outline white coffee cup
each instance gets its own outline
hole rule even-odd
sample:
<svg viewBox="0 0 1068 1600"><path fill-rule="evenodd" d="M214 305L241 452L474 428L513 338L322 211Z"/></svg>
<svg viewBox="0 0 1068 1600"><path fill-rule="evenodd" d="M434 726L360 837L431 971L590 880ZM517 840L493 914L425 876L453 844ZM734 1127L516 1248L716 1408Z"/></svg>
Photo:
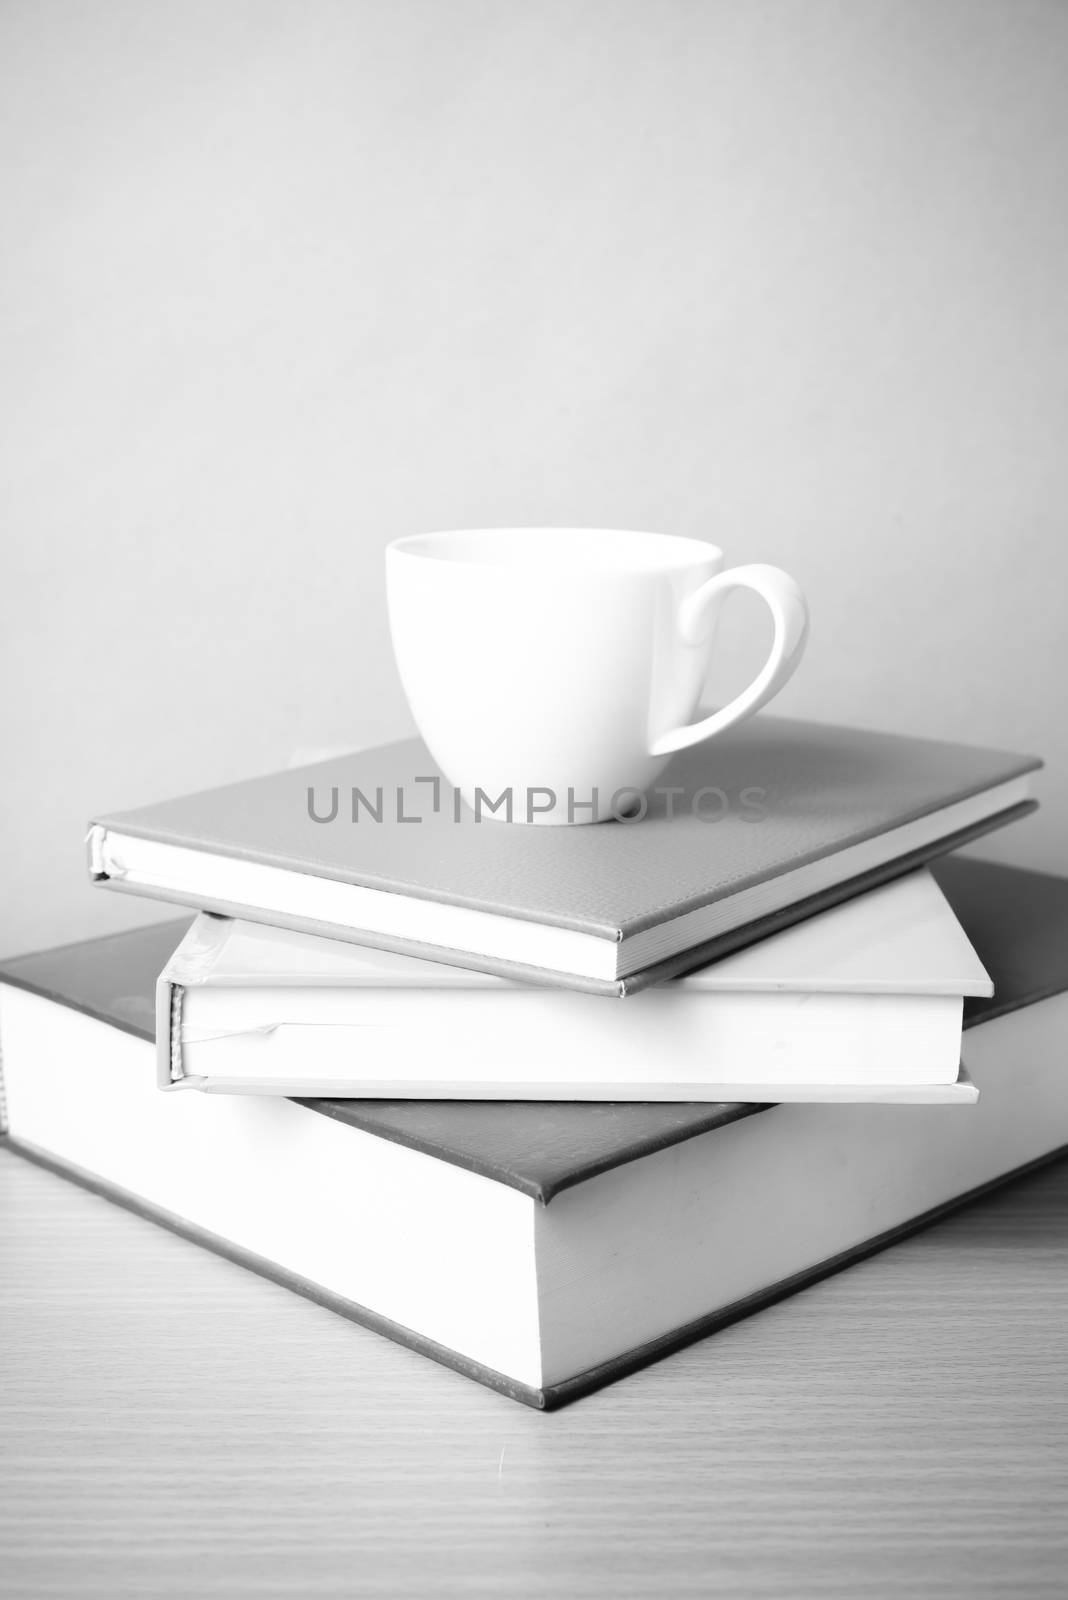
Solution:
<svg viewBox="0 0 1068 1600"><path fill-rule="evenodd" d="M753 564L725 571L723 551L700 540L645 532L600 529L520 528L465 530L418 535L391 543L386 556L389 617L398 668L416 723L435 762L479 818L544 823L591 822L620 816L654 781L674 753L713 737L765 705L788 681L802 657L808 624L806 604L796 581L776 566ZM727 706L691 724L704 683L722 597L737 587L752 589L767 602L775 626L768 659L752 683Z"/></svg>

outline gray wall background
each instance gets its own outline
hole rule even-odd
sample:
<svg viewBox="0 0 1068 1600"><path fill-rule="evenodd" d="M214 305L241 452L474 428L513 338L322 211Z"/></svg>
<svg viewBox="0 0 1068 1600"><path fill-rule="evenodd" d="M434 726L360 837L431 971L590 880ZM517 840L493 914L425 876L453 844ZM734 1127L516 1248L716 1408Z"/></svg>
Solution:
<svg viewBox="0 0 1068 1600"><path fill-rule="evenodd" d="M1037 750L1049 758L1041 815L985 845L984 854L1067 871L1068 487L1068 6L1024 0L589 1L389 0L182 4L9 0L0 10L3 475L2 690L2 951L159 918L160 909L87 888L81 842L88 814L285 765L295 750L353 746L409 731L383 617L382 550L389 538L431 527L520 522L639 526L714 538L734 560L779 561L806 587L815 620L807 662L779 704L788 713ZM750 675L767 642L758 604L739 599L726 626L709 694L727 693Z"/></svg>

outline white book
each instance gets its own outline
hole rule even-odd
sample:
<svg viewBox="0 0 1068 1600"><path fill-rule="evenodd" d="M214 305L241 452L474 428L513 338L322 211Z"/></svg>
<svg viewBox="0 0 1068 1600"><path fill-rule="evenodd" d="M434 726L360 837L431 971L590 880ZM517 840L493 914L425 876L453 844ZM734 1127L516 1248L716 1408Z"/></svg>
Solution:
<svg viewBox="0 0 1068 1600"><path fill-rule="evenodd" d="M161 975L157 999L160 1084L212 1092L367 1098L661 1101L974 1101L977 1091L959 1069L963 998L992 994L990 978L930 873L920 870L686 976L617 1002L260 924L213 916L199 916Z"/></svg>

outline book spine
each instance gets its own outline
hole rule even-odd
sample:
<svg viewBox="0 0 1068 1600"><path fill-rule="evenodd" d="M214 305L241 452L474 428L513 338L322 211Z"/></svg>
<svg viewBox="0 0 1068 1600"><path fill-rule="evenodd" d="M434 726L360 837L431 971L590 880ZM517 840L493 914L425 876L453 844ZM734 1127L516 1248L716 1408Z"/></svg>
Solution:
<svg viewBox="0 0 1068 1600"><path fill-rule="evenodd" d="M184 990L182 985L172 980L165 971L156 982L156 1043L157 1085L162 1089L170 1089L182 1083L184 1076L181 1033Z"/></svg>
<svg viewBox="0 0 1068 1600"><path fill-rule="evenodd" d="M90 878L96 881L106 878L108 874L105 856L105 846L106 830L98 824L92 824L89 829L86 838Z"/></svg>

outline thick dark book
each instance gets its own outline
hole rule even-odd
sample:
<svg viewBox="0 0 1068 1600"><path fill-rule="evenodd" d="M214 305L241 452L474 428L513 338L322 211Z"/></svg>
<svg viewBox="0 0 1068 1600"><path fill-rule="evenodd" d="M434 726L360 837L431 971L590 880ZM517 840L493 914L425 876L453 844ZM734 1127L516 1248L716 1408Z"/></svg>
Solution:
<svg viewBox="0 0 1068 1600"><path fill-rule="evenodd" d="M938 864L937 878L995 984L994 999L967 1001L964 1059L982 1094L975 1108L868 1106L336 1101L163 1094L156 1089L152 1032L154 977L184 932L184 922L131 932L8 961L0 969L0 1024L9 1147L516 1399L547 1408L561 1404L880 1248L958 1203L1068 1147L1068 1078L1062 1044L1068 1024L1068 880L956 858Z"/></svg>
<svg viewBox="0 0 1068 1600"><path fill-rule="evenodd" d="M92 879L110 888L523 979L618 996L699 966L918 866L1028 811L1035 757L760 715L674 760L631 820L588 826L531 827L472 813L441 778L421 741L411 741L95 819L89 830L89 866Z"/></svg>

